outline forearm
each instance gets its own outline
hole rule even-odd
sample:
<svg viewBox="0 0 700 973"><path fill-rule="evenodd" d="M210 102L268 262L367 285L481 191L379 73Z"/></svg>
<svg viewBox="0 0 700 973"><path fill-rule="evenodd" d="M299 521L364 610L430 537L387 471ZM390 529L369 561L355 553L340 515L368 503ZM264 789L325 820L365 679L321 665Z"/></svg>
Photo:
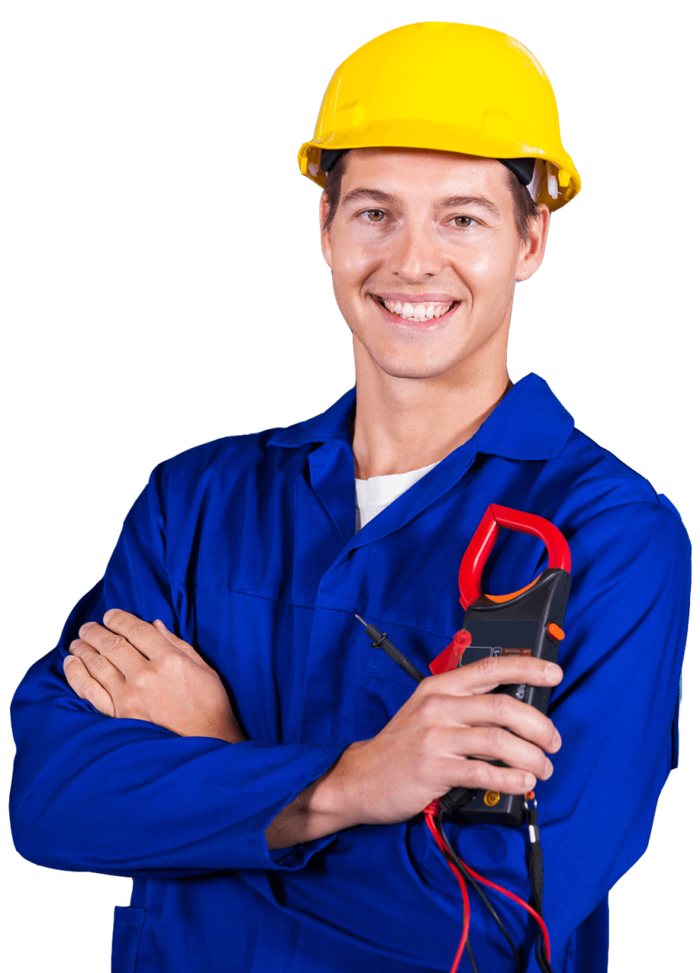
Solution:
<svg viewBox="0 0 700 973"><path fill-rule="evenodd" d="M341 748L300 744L289 746L256 741L233 744L206 737L182 737L149 722L100 716L66 687L60 674L60 655L57 651L32 668L15 697L13 715L18 751L11 798L11 813L16 846L23 856L44 866L128 875L177 877L222 869L275 868L265 845L264 829L274 815L337 759ZM293 861L303 863L311 851L299 851Z"/></svg>
<svg viewBox="0 0 700 973"><path fill-rule="evenodd" d="M335 824L333 815L324 813L315 808L315 793L321 784L317 782L306 789L289 804L280 811L267 828L265 832L267 844L270 850L290 847L331 834L345 826L341 823Z"/></svg>
<svg viewBox="0 0 700 973"><path fill-rule="evenodd" d="M561 679L561 669L536 659L486 659L466 667L426 679L380 733L369 739L353 743L343 752L338 762L278 814L265 833L270 848L288 847L361 824L394 824L409 820L454 787L472 787L522 794L552 773L552 765L544 751L556 752L562 741L551 721L528 705L503 696L488 694L493 685L526 682L536 685L554 685Z"/></svg>

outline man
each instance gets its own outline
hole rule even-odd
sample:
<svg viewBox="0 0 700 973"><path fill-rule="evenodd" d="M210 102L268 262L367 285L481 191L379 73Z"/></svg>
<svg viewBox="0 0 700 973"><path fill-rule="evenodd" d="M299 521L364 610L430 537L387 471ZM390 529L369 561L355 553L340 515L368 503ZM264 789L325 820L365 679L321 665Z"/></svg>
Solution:
<svg viewBox="0 0 700 973"><path fill-rule="evenodd" d="M326 187L321 203L322 243L340 309L353 333L358 386L323 415L294 427L209 443L161 465L130 513L105 577L72 612L59 648L33 667L15 698L18 756L12 802L17 847L40 864L134 876L132 903L116 911L113 970L447 970L462 925L456 885L419 815L430 802L460 785L520 794L538 784L546 874L544 909L552 940L552 969L596 972L606 968L607 890L645 849L657 796L675 758L676 699L687 609L688 545L678 514L643 480L573 428L573 420L536 375L511 386L506 369L507 337L515 283L531 277L543 259L550 213L576 195L579 177L559 141L554 98L538 63L514 40L483 28L427 23L392 31L360 49L337 72L324 100L315 139L301 148L301 169ZM382 627L424 673L462 622L455 591L460 558L487 505L495 502L548 517L564 532L572 550L574 581L559 669L530 658L496 658L414 684L389 658L371 648L354 613ZM449 835L470 867L527 900L530 895L522 830L451 824ZM532 537L504 537L484 572L485 591L515 591L541 573L543 552ZM470 937L481 970L515 969L510 950L481 901L472 901ZM527 970L535 970L534 930L525 913L507 900L498 904ZM518 682L554 687L549 718L490 689ZM419 56L432 65L430 80L413 68ZM453 48L469 56L444 59Z"/></svg>

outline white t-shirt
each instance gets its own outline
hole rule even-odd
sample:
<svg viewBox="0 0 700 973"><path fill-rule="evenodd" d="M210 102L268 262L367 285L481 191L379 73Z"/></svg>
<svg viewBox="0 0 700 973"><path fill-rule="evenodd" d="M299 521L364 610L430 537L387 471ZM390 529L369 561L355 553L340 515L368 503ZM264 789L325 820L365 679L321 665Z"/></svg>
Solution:
<svg viewBox="0 0 700 973"><path fill-rule="evenodd" d="M356 531L359 530L393 501L438 464L434 463L425 467L400 474L394 474L372 477L366 480L355 478L356 508Z"/></svg>

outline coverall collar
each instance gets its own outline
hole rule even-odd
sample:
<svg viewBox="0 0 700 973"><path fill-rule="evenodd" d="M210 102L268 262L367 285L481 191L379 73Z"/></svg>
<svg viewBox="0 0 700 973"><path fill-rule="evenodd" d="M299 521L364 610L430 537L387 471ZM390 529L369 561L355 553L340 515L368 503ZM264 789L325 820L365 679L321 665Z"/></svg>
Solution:
<svg viewBox="0 0 700 973"><path fill-rule="evenodd" d="M567 440L574 426L574 420L552 392L546 382L534 373L530 373L516 383L485 421L472 439L453 452L464 450L467 463L476 452L487 453L517 460L546 460L556 455ZM297 447L307 444L339 441L351 444L350 419L355 406L356 392L354 388L346 393L324 413L279 431L269 440L272 445Z"/></svg>

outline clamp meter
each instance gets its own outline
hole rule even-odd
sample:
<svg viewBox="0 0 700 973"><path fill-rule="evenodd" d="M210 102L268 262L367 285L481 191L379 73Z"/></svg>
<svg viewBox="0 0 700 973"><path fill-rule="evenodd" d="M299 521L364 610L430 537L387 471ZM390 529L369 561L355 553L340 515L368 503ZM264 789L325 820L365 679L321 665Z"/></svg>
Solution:
<svg viewBox="0 0 700 973"><path fill-rule="evenodd" d="M556 662L559 644L564 638L563 624L571 583L571 559L568 544L559 530L545 518L492 503L487 509L463 557L459 572L460 603L465 610L463 625L446 649L430 664L431 674L437 675L488 657L503 656L528 656ZM540 925L535 948L537 963L545 973L551 973L549 936L542 915L543 874L536 799L533 792L523 795L511 795L493 791L456 787L424 809L426 823L460 883L464 902L465 924L452 971L457 969L465 944L469 950L467 881L485 898L477 883L483 883L509 896L531 913ZM532 907L508 891L476 874L455 854L442 825L444 815L465 823L483 823L521 826L527 816L530 847L528 866L532 890ZM535 580L521 590L505 595L490 595L482 592L481 575L502 528L530 534L542 540L547 548L548 566ZM418 683L425 677L374 625L366 623L357 615L374 647L381 648ZM552 688L521 685L498 685L492 692L508 694L546 713ZM522 969L515 946L491 905L487 904L511 946L517 970ZM472 967L476 970L474 957L469 951Z"/></svg>
<svg viewBox="0 0 700 973"><path fill-rule="evenodd" d="M571 582L571 559L568 544L559 530L545 518L497 505L490 505L466 550L459 571L460 603L466 610L462 627L450 644L430 665L431 674L438 674L492 656L530 656L556 662L560 643L564 637L563 624ZM483 569L502 528L534 535L545 543L548 555L548 566L537 579L519 591L505 595L482 594L481 579ZM493 823L519 826L523 823L524 805L523 796L464 788L455 788L441 799L440 806L444 813L467 823ZM536 687L523 685L500 685L491 692L508 694L547 713L551 687Z"/></svg>

